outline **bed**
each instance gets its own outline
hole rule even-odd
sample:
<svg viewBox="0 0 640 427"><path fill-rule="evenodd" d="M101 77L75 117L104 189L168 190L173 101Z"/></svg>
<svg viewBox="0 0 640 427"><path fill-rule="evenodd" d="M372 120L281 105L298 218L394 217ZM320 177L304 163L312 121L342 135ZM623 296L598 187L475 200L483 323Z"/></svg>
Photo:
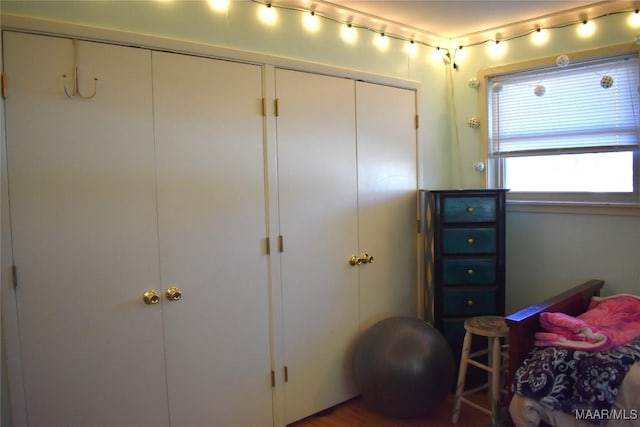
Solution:
<svg viewBox="0 0 640 427"><path fill-rule="evenodd" d="M607 412L588 408L580 411L580 416L570 414L557 409L551 409L535 400L513 392L511 388L508 397L511 422L518 427L533 427L546 424L561 427L591 427L595 426L618 427L640 427L640 363L635 362L628 369L611 409ZM541 303L528 307L506 317L506 322L510 329L509 334L508 378L512 381L525 360L534 348L534 334L542 330L540 323L540 314L544 312L551 313L565 313L574 317L586 311L592 296L598 296L604 284L603 280L590 280ZM551 347L548 351L555 351Z"/></svg>

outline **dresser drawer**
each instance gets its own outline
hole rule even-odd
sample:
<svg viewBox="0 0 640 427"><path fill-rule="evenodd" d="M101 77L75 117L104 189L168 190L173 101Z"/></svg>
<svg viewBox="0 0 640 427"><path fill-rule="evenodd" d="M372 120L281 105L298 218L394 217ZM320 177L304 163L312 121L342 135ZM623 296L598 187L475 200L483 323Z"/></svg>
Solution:
<svg viewBox="0 0 640 427"><path fill-rule="evenodd" d="M496 247L497 237L495 228L445 228L443 231L443 253L448 254L471 254L496 253Z"/></svg>
<svg viewBox="0 0 640 427"><path fill-rule="evenodd" d="M444 197L442 206L443 212L443 219L445 223L480 222L492 222L496 220L496 198L492 196L478 196L476 197Z"/></svg>
<svg viewBox="0 0 640 427"><path fill-rule="evenodd" d="M496 295L494 289L469 290L470 289L445 289L443 293L443 314L446 316L469 316L495 313L496 309Z"/></svg>
<svg viewBox="0 0 640 427"><path fill-rule="evenodd" d="M471 259L449 258L444 258L442 265L443 270L442 273L443 284L448 285L454 285L459 284L463 285L470 284L491 284L495 282L496 278L496 258Z"/></svg>

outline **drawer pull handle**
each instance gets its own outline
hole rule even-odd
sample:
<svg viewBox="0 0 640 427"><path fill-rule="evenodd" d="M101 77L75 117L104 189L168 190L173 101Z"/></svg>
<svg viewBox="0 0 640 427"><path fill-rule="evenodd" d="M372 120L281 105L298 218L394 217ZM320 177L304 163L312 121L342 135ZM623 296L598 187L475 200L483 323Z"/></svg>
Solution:
<svg viewBox="0 0 640 427"><path fill-rule="evenodd" d="M467 243L469 244L473 244L474 243L474 239L470 237L467 239Z"/></svg>
<svg viewBox="0 0 640 427"><path fill-rule="evenodd" d="M474 304L473 300L472 299L468 299L467 301L467 305L468 307L472 307Z"/></svg>
<svg viewBox="0 0 640 427"><path fill-rule="evenodd" d="M474 212L474 208L470 206L471 207L467 207L467 209L466 209L469 214L470 212L470 214Z"/></svg>
<svg viewBox="0 0 640 427"><path fill-rule="evenodd" d="M475 273L473 269L472 270L471 268L467 270L467 275L471 276L472 275Z"/></svg>

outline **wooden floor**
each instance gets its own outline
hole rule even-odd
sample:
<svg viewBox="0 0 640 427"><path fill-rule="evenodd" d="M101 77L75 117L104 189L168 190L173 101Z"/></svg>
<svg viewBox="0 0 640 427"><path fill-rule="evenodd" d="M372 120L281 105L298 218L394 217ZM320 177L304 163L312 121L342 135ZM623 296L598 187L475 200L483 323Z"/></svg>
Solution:
<svg viewBox="0 0 640 427"><path fill-rule="evenodd" d="M290 427L450 427L454 426L451 422L453 403L453 395L449 395L439 407L432 413L418 418L406 419L389 418L376 412L367 406L361 398L355 398L320 414L314 415L290 425ZM485 427L490 426L491 422L490 416L463 403L457 427ZM487 400L486 394L473 396L472 400L484 404Z"/></svg>

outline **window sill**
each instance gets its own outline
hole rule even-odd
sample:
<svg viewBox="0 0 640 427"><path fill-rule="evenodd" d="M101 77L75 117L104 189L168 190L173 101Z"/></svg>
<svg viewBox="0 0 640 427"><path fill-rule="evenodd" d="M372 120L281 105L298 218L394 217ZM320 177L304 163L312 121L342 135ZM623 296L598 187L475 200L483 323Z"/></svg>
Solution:
<svg viewBox="0 0 640 427"><path fill-rule="evenodd" d="M603 203L581 202L537 201L507 200L507 212L549 213L570 214L604 215L623 216L635 216L640 217L640 204L628 203Z"/></svg>

